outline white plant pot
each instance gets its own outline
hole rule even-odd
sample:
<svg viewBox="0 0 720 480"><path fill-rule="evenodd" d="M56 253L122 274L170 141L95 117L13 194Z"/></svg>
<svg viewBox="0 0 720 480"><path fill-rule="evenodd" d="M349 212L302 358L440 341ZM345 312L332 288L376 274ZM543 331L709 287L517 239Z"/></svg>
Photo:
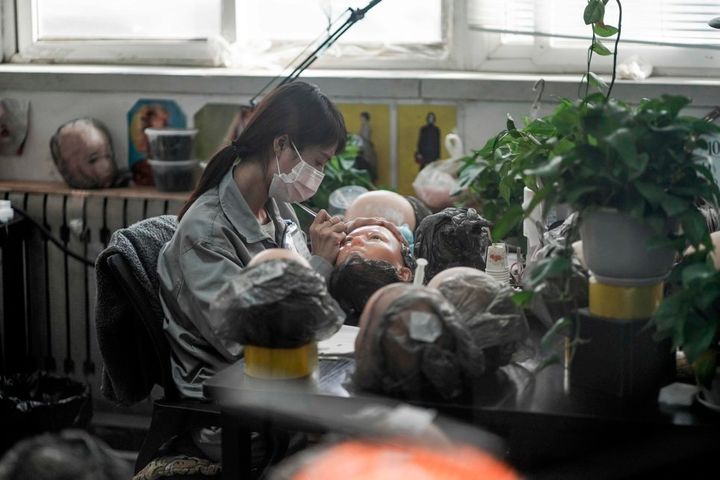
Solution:
<svg viewBox="0 0 720 480"><path fill-rule="evenodd" d="M606 284L626 286L637 286L657 283L665 279L669 273L676 253L670 248L656 248L651 250L647 248L647 242L655 236L653 230L630 216L611 209L601 209L583 215L580 227L584 260L588 268L598 281Z"/></svg>

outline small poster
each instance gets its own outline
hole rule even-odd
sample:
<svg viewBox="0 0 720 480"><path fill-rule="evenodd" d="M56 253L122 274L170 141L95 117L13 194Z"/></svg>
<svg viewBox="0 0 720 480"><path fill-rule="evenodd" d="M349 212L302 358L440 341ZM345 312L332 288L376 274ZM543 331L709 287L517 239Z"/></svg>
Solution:
<svg viewBox="0 0 720 480"><path fill-rule="evenodd" d="M137 185L153 185L152 175L146 161L149 156L149 141L145 133L146 128L164 128L168 127L181 128L186 128L186 119L185 115L176 103L171 100L139 99L127 113L128 129L128 164L133 174L133 179Z"/></svg>
<svg viewBox="0 0 720 480"><path fill-rule="evenodd" d="M197 158L204 161L208 160L219 150L233 141L242 131L252 111L250 107L237 104L230 104L210 103L203 106L194 116L194 126L198 131L195 140L195 145Z"/></svg>
<svg viewBox="0 0 720 480"><path fill-rule="evenodd" d="M405 195L414 195L412 184L418 172L425 166L434 161L451 157L445 146L445 136L455 130L457 126L457 105L420 104L416 105L398 105L397 125L398 192Z"/></svg>
<svg viewBox="0 0 720 480"><path fill-rule="evenodd" d="M391 186L390 123L390 109L388 104L340 103L336 105L343 115L348 133L359 137L363 146L359 161L356 167L368 170L375 185L381 186Z"/></svg>

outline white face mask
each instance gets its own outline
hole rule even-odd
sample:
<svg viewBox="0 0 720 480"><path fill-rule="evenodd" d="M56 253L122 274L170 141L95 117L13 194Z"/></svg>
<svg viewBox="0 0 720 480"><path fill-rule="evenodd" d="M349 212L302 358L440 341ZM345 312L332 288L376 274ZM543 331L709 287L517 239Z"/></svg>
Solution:
<svg viewBox="0 0 720 480"><path fill-rule="evenodd" d="M292 202L301 202L306 200L313 196L317 191L324 177L324 173L317 170L303 160L293 142L290 142L300 161L292 169L289 173L281 173L277 155L275 155L277 168L277 172L273 174L269 190L269 196L279 201Z"/></svg>

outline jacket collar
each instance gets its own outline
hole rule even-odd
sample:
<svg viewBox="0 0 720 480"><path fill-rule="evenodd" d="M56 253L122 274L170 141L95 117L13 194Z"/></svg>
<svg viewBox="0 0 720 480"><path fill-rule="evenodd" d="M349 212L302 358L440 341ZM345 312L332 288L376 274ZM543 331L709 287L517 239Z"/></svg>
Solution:
<svg viewBox="0 0 720 480"><path fill-rule="evenodd" d="M269 240L276 243L276 239L269 239L262 230L256 218L251 211L236 183L233 176L234 167L229 169L221 181L218 188L220 205L223 212L237 231L244 239L247 243L255 243L265 240ZM275 223L276 237L280 236L283 230L284 222L280 216L277 205L274 199L270 198L266 204L266 208L273 222Z"/></svg>

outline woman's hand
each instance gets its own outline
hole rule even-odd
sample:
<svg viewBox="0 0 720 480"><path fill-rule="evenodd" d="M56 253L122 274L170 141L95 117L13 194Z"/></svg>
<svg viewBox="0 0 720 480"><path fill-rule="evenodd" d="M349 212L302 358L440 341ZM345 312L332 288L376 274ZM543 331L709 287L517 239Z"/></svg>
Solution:
<svg viewBox="0 0 720 480"><path fill-rule="evenodd" d="M346 236L346 225L342 218L337 216L332 217L323 209L318 212L309 230L313 254L323 257L329 262L334 265L336 259L341 245Z"/></svg>

